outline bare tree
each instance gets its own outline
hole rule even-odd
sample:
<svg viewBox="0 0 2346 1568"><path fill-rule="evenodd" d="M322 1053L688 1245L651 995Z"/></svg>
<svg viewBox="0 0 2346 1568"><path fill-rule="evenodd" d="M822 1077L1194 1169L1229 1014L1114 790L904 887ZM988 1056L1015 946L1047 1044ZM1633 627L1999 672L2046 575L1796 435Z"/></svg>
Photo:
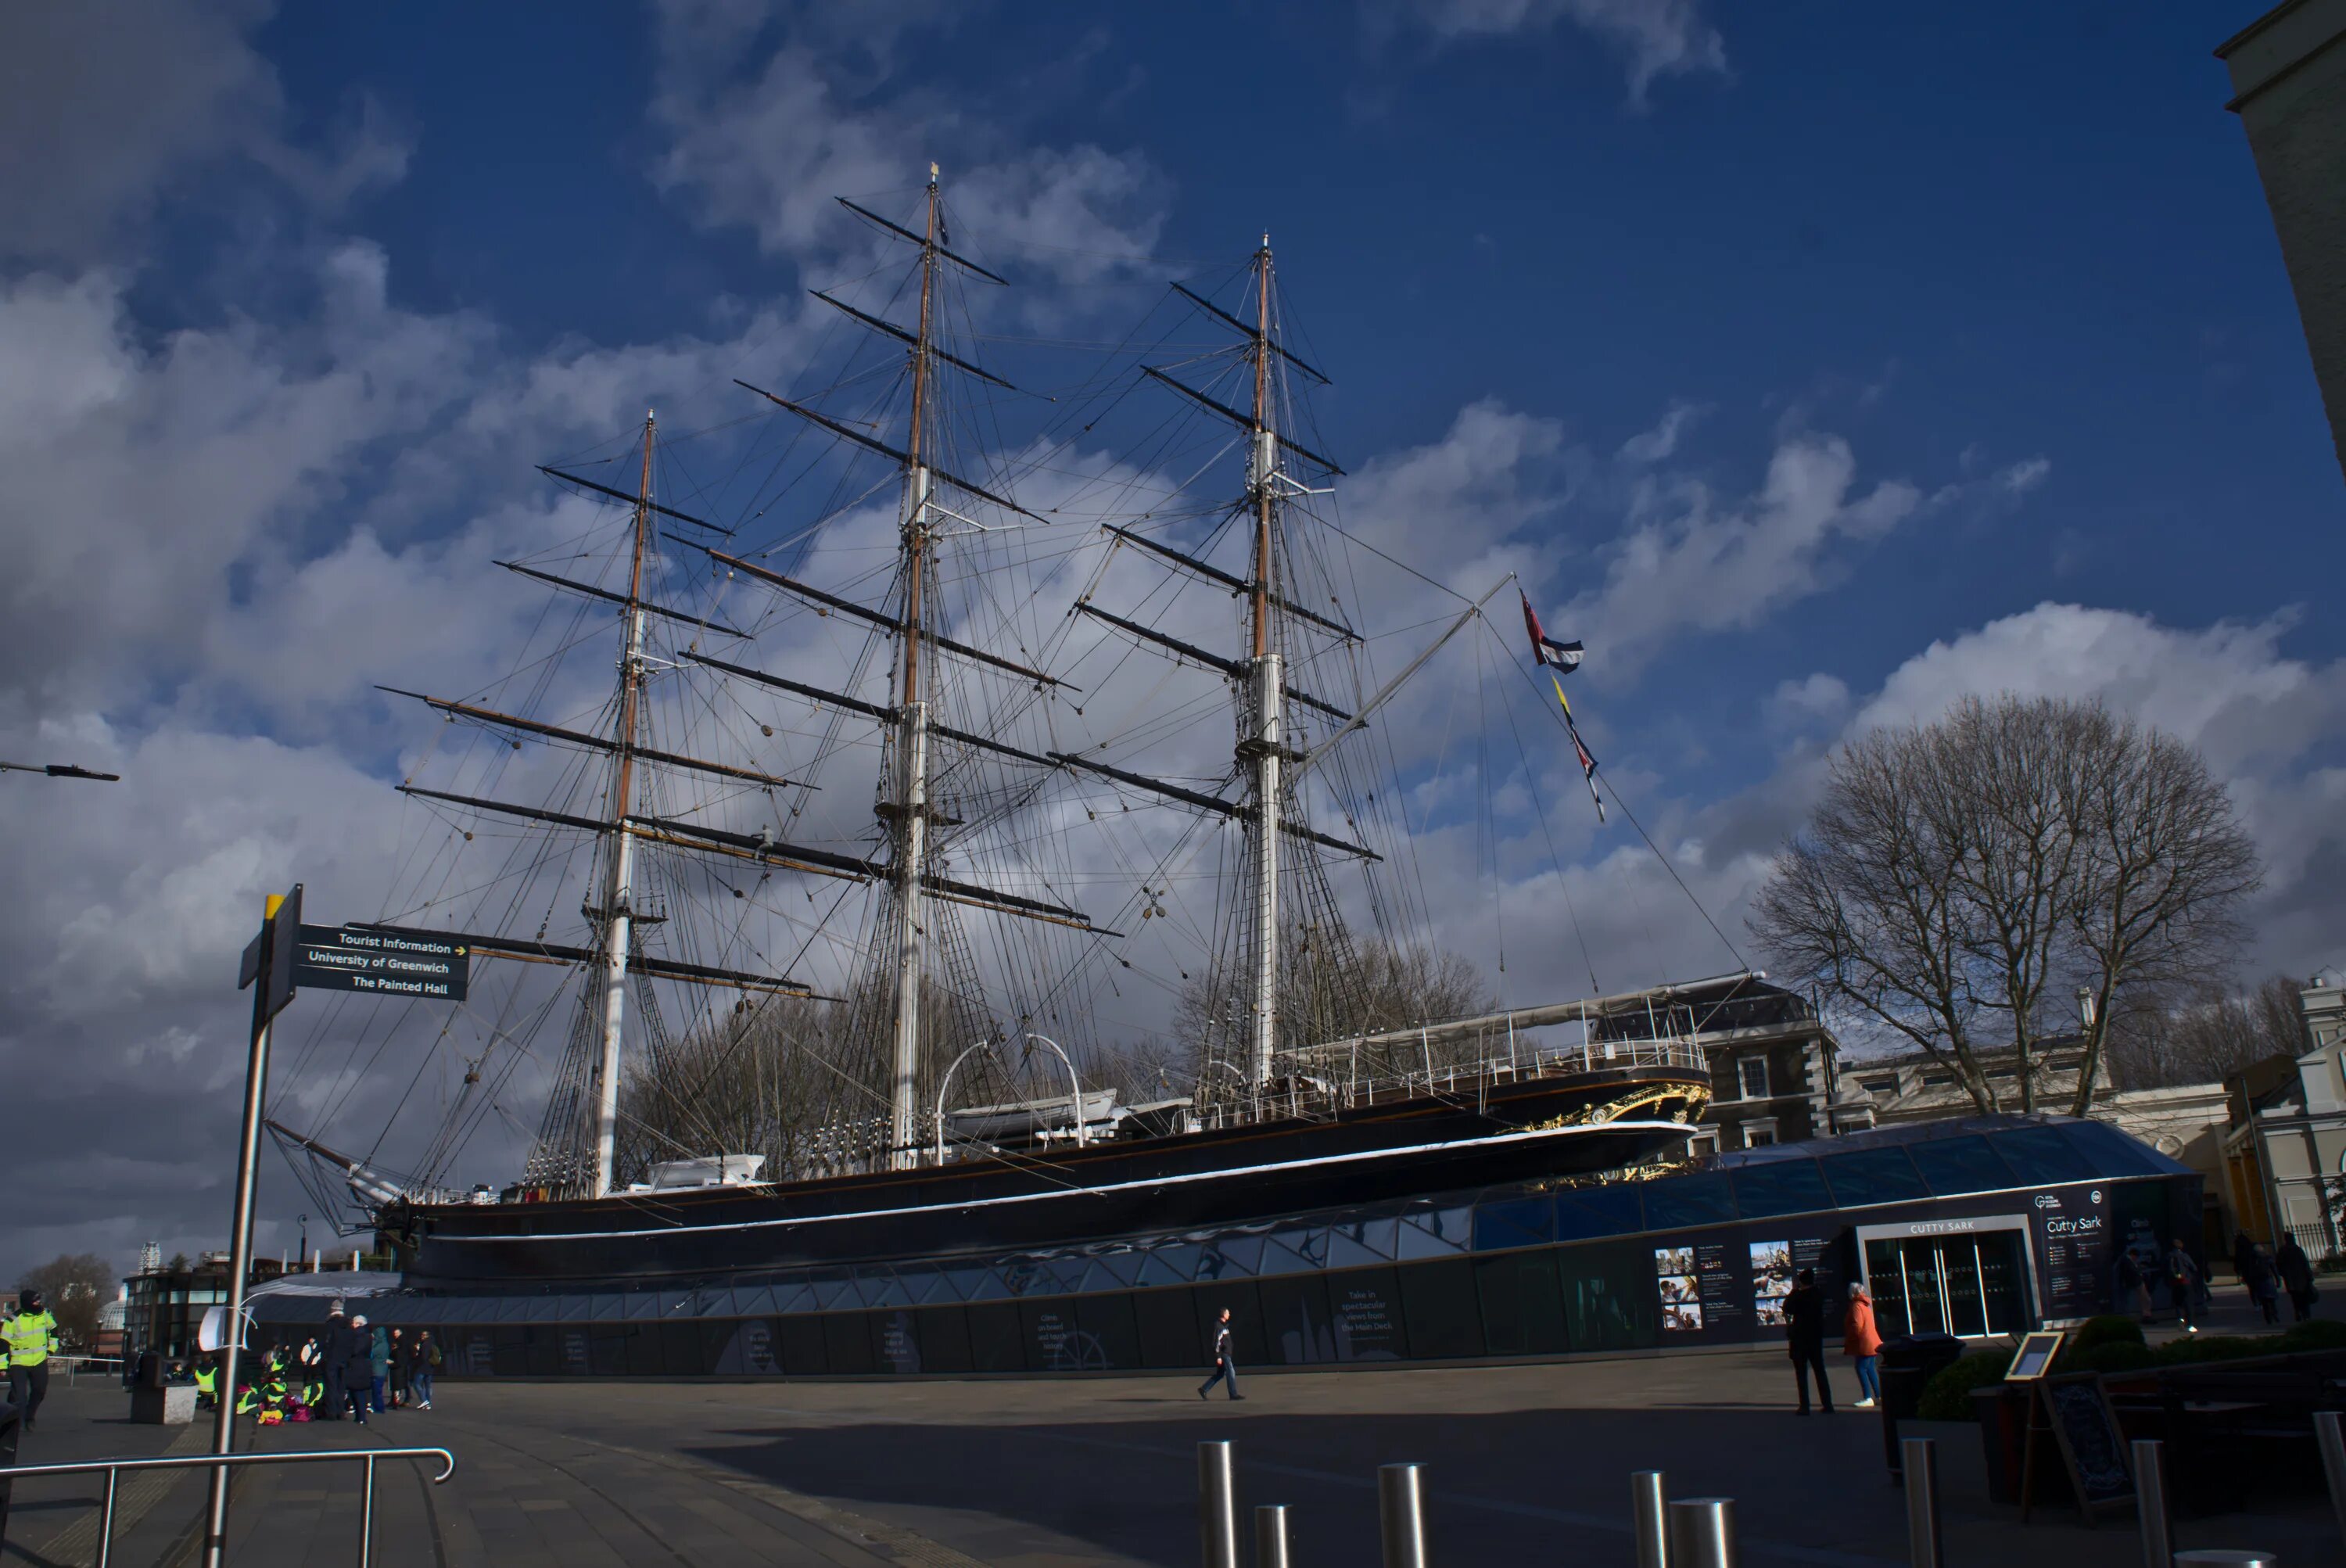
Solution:
<svg viewBox="0 0 2346 1568"><path fill-rule="evenodd" d="M2191 748L2086 703L2006 697L1965 700L1932 726L1869 731L1833 758L1824 797L1808 828L1784 848L1756 902L1750 924L1778 967L1802 976L1953 1070L1982 1111L2004 1109L1983 1066L1985 1053L2014 1052L2019 1110L2035 1110L2042 1041L2071 1033L2066 993L2082 987L2096 1000L2073 1114L2086 1111L2115 1009L2209 983L2228 971L2239 941L2238 904L2258 883L2257 858L2223 791Z"/></svg>
<svg viewBox="0 0 2346 1568"><path fill-rule="evenodd" d="M2211 1083L2276 1054L2296 1055L2304 1049L2304 1027L2298 997L2300 983L2288 975L2273 974L2245 994L2205 991L2172 1003L2163 997L2117 1010L2112 1017L2107 1047L2112 1078L2124 1090Z"/></svg>
<svg viewBox="0 0 2346 1568"><path fill-rule="evenodd" d="M19 1276L17 1289L37 1289L43 1293L48 1311L56 1319L61 1335L70 1344L86 1349L95 1341L99 1314L105 1303L114 1298L119 1276L105 1257L95 1254L63 1255Z"/></svg>

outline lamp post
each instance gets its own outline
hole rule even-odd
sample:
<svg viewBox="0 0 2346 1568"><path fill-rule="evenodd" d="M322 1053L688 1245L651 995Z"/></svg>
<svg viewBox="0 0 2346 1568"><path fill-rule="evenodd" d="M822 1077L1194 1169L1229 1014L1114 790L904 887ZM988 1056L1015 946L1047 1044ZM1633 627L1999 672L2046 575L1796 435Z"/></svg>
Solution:
<svg viewBox="0 0 2346 1568"><path fill-rule="evenodd" d="M2089 1036L2095 1026L2096 1013L2095 993L2089 988L2081 985L2075 993L2081 1028Z"/></svg>
<svg viewBox="0 0 2346 1568"><path fill-rule="evenodd" d="M306 1237L306 1227L308 1217L305 1213L299 1217L300 1231L300 1243L299 1255L304 1258L306 1267L309 1257Z"/></svg>

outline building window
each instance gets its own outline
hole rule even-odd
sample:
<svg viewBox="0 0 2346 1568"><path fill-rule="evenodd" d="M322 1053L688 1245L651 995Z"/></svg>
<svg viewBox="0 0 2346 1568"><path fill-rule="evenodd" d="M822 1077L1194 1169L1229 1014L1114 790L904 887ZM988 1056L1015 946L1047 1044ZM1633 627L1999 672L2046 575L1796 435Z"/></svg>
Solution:
<svg viewBox="0 0 2346 1568"><path fill-rule="evenodd" d="M1738 1064L1739 1079L1742 1098L1749 1100L1767 1099L1770 1095L1767 1063L1765 1057L1754 1055L1742 1058Z"/></svg>
<svg viewBox="0 0 2346 1568"><path fill-rule="evenodd" d="M1957 1081L1953 1074L1943 1073L1925 1074L1922 1084L1926 1087L1943 1087L1953 1085Z"/></svg>
<svg viewBox="0 0 2346 1568"><path fill-rule="evenodd" d="M1776 1121L1771 1118L1742 1123L1743 1144L1748 1149L1777 1144L1778 1140Z"/></svg>
<svg viewBox="0 0 2346 1568"><path fill-rule="evenodd" d="M1893 1077L1878 1077L1860 1080L1862 1086L1869 1092L1877 1095L1894 1095L1897 1091L1897 1080Z"/></svg>

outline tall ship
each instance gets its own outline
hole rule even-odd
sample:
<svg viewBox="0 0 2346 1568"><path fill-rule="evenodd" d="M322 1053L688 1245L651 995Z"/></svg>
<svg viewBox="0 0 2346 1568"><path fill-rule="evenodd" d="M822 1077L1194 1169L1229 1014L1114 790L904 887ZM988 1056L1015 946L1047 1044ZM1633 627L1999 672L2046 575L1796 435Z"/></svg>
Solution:
<svg viewBox="0 0 2346 1568"><path fill-rule="evenodd" d="M1310 415L1325 376L1290 323L1268 237L1242 264L1174 284L1125 341L1081 345L1079 370L1042 392L1013 383L997 349L1053 336L1047 308L1002 303L1005 280L960 235L934 173L915 201L843 203L873 237L873 270L813 294L831 321L797 382L746 365L725 418L679 433L653 415L606 446L544 464L559 494L507 567L531 607L505 672L470 690L405 681L384 693L440 715L432 743L403 760L411 851L381 925L463 934L473 975L462 1006L321 1001L270 1126L321 1201L380 1237L410 1291L431 1295L691 1288L845 1269L1103 1250L1472 1190L1594 1182L1679 1155L1711 1092L1694 1014L1642 991L1506 1006L1435 916L1467 881L1496 886L1506 870L1490 794L1534 788L1551 759L1535 741L1505 781L1486 752L1525 692L1519 647L1470 596L1393 555L1337 511L1343 477ZM408 1092L388 1114L349 1095L397 1063ZM467 1186L495 1147L516 1150L522 1169ZM1530 941L1564 945L1561 916Z"/></svg>

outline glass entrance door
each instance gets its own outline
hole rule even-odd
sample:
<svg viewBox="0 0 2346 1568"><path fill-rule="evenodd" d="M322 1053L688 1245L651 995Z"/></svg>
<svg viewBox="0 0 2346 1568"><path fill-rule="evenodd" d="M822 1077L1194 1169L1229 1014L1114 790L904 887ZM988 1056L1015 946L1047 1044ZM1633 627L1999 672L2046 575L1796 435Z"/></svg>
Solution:
<svg viewBox="0 0 2346 1568"><path fill-rule="evenodd" d="M2025 1328L2025 1267L2019 1254L2024 1234L2015 1230L1995 1230L1951 1236L1869 1239L1864 1245L1866 1266L1880 1329L1886 1338L1909 1333L1943 1332L1967 1338L2008 1334Z"/></svg>

